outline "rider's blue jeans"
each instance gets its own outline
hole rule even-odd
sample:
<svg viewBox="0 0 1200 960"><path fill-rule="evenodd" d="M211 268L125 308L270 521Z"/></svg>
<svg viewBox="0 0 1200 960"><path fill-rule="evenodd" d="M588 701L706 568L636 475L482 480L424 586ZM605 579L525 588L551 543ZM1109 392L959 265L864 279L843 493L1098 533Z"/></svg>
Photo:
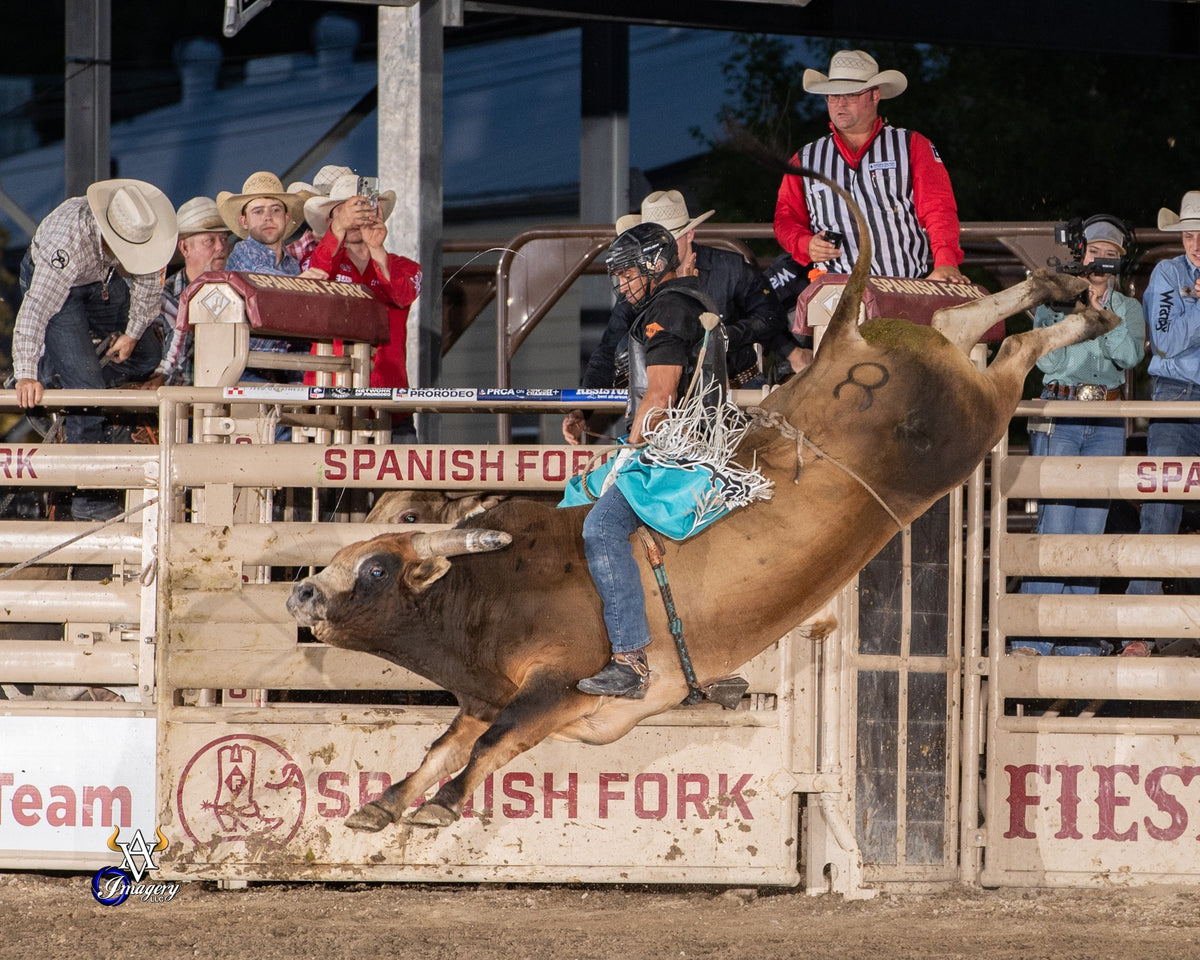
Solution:
<svg viewBox="0 0 1200 960"><path fill-rule="evenodd" d="M602 600L604 618L613 653L625 653L642 648L651 642L639 569L634 557L630 537L642 523L615 483L601 496L588 513L583 526L584 547L590 573Z"/></svg>

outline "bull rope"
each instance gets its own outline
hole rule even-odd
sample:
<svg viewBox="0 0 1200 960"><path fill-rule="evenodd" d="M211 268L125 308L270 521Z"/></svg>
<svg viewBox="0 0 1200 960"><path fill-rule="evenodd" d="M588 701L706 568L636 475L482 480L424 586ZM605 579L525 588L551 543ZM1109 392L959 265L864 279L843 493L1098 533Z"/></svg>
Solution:
<svg viewBox="0 0 1200 960"><path fill-rule="evenodd" d="M157 503L159 498L155 496L125 511L58 544L27 560L0 572L0 579L4 579L75 543L125 519ZM153 572L151 568L157 562L152 560L141 573L139 580L146 585L153 581Z"/></svg>
<svg viewBox="0 0 1200 960"><path fill-rule="evenodd" d="M803 447L807 446L815 453L818 459L824 460L843 472L861 486L885 511L901 531L905 526L894 512L877 492L857 473L823 451L777 411L768 411L758 406L746 407L746 413L750 415L751 420L748 428L761 427L774 429L786 438L794 441L796 448L796 467L792 482L798 484L804 463Z"/></svg>
<svg viewBox="0 0 1200 960"><path fill-rule="evenodd" d="M651 528L641 524L637 530L657 582L680 663L689 691L682 703L689 705L700 703L705 697L704 691L699 685L685 640L682 621L677 613L665 568L663 543L659 534Z"/></svg>

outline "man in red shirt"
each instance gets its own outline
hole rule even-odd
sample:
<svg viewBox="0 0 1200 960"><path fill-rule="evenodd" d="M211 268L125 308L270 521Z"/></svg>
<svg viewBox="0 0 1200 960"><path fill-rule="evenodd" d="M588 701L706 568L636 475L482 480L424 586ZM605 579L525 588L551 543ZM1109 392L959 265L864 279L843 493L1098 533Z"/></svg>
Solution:
<svg viewBox="0 0 1200 960"><path fill-rule="evenodd" d="M328 196L315 196L306 201L304 211L306 220L320 241L305 263L305 276L364 284L388 307L390 341L376 348L370 381L372 387L407 387L406 350L409 309L420 292L422 279L421 267L412 260L386 251L383 246L387 236L386 220L396 204L395 191L386 191L375 197L359 195L359 177L351 173L335 179ZM404 417L407 428L393 429L393 441L411 438L411 418Z"/></svg>
<svg viewBox="0 0 1200 960"><path fill-rule="evenodd" d="M833 55L828 76L809 68L802 79L805 92L826 95L831 134L800 149L792 163L825 174L852 194L866 217L873 247L872 275L920 277L957 283L971 282L958 270L963 258L956 205L948 174L932 142L917 132L892 127L878 116L879 101L900 95L908 84L903 74L895 70L879 71L876 61L864 51L844 50ZM779 190L774 224L777 240L799 263L819 265L832 272L849 273L858 254L859 243L855 221L845 202L820 181L785 174Z"/></svg>

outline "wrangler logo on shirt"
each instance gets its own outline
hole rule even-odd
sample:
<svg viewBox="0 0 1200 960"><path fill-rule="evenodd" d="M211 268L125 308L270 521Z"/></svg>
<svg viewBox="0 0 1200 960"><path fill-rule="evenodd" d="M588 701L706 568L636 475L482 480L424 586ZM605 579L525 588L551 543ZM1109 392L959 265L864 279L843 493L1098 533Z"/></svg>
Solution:
<svg viewBox="0 0 1200 960"><path fill-rule="evenodd" d="M1160 305L1156 320L1156 330L1160 332L1166 332L1170 327L1170 318L1173 296L1170 291L1166 291L1160 297Z"/></svg>

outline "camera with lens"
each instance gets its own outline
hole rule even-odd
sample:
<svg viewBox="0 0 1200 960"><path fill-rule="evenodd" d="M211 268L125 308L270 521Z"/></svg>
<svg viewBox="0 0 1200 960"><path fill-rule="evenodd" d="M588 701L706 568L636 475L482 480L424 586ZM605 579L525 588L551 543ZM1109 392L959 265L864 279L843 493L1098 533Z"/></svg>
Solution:
<svg viewBox="0 0 1200 960"><path fill-rule="evenodd" d="M1084 219L1079 217L1054 225L1054 239L1056 243L1068 247L1072 260L1065 262L1054 256L1047 258L1047 265L1057 272L1077 276L1118 276L1124 273L1131 262L1129 254L1134 242L1134 233L1126 222L1108 214L1101 214ZM1107 236L1096 236L1094 231L1093 239L1104 239L1116 243L1111 231L1119 231L1120 246L1126 253L1120 257L1114 258L1095 257L1088 263L1083 263L1089 241L1087 235L1088 228L1098 224L1104 224L1111 228ZM1061 313L1069 313L1080 303L1087 304L1089 295L1086 290L1077 297L1067 301L1055 301L1048 304L1051 309Z"/></svg>
<svg viewBox="0 0 1200 960"><path fill-rule="evenodd" d="M1129 253L1134 241L1133 232L1126 222L1108 214L1101 214L1085 219L1077 217L1054 225L1054 239L1056 243L1067 247L1072 257L1071 261L1063 263L1058 257L1048 257L1047 264L1058 272L1076 276L1097 275L1109 275L1116 276L1124 273L1129 264ZM1088 244L1086 230L1098 222L1108 224L1120 232L1122 241L1120 245L1127 253L1119 258L1095 258L1085 266L1082 262Z"/></svg>

